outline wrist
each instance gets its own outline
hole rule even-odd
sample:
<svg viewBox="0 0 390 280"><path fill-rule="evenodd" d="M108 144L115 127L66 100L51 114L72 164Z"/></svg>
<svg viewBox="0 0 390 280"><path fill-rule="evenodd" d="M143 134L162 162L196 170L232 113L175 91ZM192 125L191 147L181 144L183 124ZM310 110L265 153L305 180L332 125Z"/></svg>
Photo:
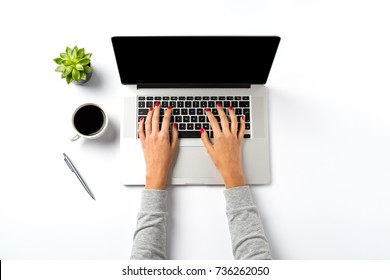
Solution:
<svg viewBox="0 0 390 280"><path fill-rule="evenodd" d="M146 180L145 189L151 189L160 190L164 190L166 185L166 176L162 176L156 175L152 176L150 175L146 175Z"/></svg>
<svg viewBox="0 0 390 280"><path fill-rule="evenodd" d="M224 182L227 189L232 188L243 186L245 185L245 181L244 176L242 170L236 172L232 172L224 176L223 177Z"/></svg>

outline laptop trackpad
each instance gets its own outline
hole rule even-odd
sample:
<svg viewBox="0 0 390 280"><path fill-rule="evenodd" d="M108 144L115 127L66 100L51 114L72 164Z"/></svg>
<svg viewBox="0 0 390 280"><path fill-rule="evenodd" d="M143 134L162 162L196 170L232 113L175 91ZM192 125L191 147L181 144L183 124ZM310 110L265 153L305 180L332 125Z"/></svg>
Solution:
<svg viewBox="0 0 390 280"><path fill-rule="evenodd" d="M172 174L172 177L177 178L214 178L217 174L217 170L214 164L206 151L205 147L197 147L180 146L178 149L177 157Z"/></svg>

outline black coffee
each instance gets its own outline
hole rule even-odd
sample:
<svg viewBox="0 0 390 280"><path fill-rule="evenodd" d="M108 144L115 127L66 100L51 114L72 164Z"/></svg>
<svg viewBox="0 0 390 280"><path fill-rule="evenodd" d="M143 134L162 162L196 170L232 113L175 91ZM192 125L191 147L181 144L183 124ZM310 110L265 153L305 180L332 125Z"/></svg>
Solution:
<svg viewBox="0 0 390 280"><path fill-rule="evenodd" d="M74 117L74 124L76 129L82 134L87 136L91 136L100 132L103 127L104 123L104 114L102 110L98 107L93 105L86 105L77 111Z"/></svg>

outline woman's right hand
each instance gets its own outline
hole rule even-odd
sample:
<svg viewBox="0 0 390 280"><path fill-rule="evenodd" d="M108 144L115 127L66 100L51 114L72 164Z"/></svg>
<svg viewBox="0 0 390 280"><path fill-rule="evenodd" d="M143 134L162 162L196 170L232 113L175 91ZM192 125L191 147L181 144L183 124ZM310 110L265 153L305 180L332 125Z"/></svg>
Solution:
<svg viewBox="0 0 390 280"><path fill-rule="evenodd" d="M220 103L218 103L217 106L218 113L221 120L222 130L212 112L208 109L206 109L206 113L213 131L214 139L214 143L211 142L207 134L202 127L201 131L201 138L206 148L208 153L219 171L224 181L226 188L232 188L245 185L245 181L241 163L241 145L245 130L245 120L243 116L240 120L240 129L238 132L238 121L233 109L230 105L228 112L231 120L230 126L226 115Z"/></svg>

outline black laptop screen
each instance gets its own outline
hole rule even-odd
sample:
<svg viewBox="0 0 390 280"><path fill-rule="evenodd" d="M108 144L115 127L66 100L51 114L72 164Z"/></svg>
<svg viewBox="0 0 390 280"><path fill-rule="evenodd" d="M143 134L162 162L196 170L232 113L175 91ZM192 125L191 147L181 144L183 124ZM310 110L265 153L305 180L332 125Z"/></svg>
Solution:
<svg viewBox="0 0 390 280"><path fill-rule="evenodd" d="M265 84L269 74L280 39L278 36L187 36L145 37L140 37L112 37L112 42L122 84L147 84L198 85L205 86L237 84Z"/></svg>

